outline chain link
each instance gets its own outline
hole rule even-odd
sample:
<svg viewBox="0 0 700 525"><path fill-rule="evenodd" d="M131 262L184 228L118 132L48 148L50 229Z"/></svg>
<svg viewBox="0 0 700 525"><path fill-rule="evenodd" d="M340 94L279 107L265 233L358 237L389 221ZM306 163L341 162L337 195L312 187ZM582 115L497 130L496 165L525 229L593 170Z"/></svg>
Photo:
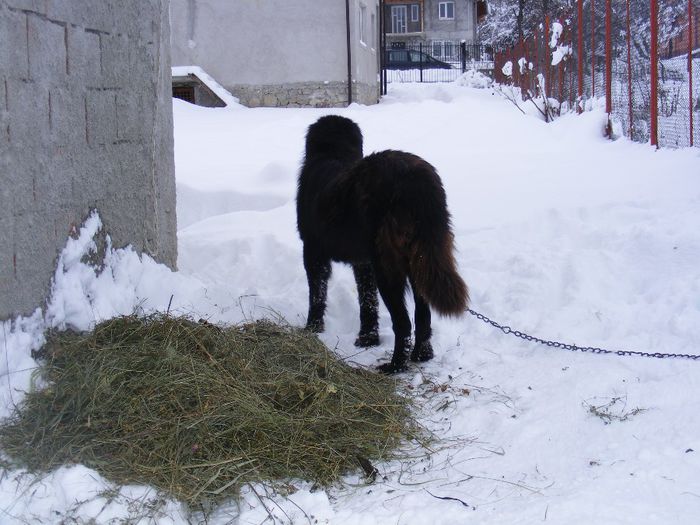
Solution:
<svg viewBox="0 0 700 525"><path fill-rule="evenodd" d="M509 334L527 341L534 342L550 347L573 351L577 351L598 354L611 354L621 356L633 356L659 358L679 358L695 360L700 360L700 355L671 353L656 353L626 350L611 350L595 347L585 347L542 339L517 330L513 330L510 326L500 324L484 315L469 308L467 312L474 316L478 319L500 330L505 334Z"/></svg>

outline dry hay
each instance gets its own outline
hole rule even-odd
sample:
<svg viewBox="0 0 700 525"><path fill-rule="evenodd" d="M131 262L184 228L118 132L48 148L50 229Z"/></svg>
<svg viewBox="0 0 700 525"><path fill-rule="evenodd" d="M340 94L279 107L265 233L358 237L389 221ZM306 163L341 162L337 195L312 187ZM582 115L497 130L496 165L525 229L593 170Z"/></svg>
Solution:
<svg viewBox="0 0 700 525"><path fill-rule="evenodd" d="M50 334L41 371L46 387L30 393L0 429L0 445L16 465L44 473L65 464L79 463L93 468L117 484L142 483L152 485L189 504L235 496L243 484L253 482L271 483L296 478L327 486L361 465L367 471L371 461L394 458L398 446L423 434L411 416L409 399L397 394L395 380L343 363L311 333L268 321L223 328L204 321L161 315L144 318L127 316L100 323L91 333L79 334L67 332Z"/></svg>

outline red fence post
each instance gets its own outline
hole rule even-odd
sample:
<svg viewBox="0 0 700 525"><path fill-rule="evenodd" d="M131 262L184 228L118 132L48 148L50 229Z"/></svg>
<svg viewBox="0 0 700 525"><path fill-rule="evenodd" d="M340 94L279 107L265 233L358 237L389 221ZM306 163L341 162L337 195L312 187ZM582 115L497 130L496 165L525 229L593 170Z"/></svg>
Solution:
<svg viewBox="0 0 700 525"><path fill-rule="evenodd" d="M534 98L536 95L534 82L531 80L535 72L530 68L530 64L534 64L533 59L534 51L532 48L532 37L528 37L528 38L525 42L527 57L527 87Z"/></svg>
<svg viewBox="0 0 700 525"><path fill-rule="evenodd" d="M689 85L689 128L690 132L689 137L689 143L690 147L694 147L694 134L693 109L694 105L693 102L693 62L692 58L693 44L693 15L692 0L688 0L688 63Z"/></svg>
<svg viewBox="0 0 700 525"><path fill-rule="evenodd" d="M612 110L612 37L612 26L611 22L612 16L612 11L611 6L612 0L606 0L605 25L605 68L606 66L605 81L606 111L608 114L608 118L610 121Z"/></svg>
<svg viewBox="0 0 700 525"><path fill-rule="evenodd" d="M559 102L562 103L564 98L564 76L565 72L564 61L562 58L557 65L557 69L559 86ZM565 30L566 27L562 18L559 18L559 22L562 27L562 32L560 36L560 42L564 42L566 33Z"/></svg>
<svg viewBox="0 0 700 525"><path fill-rule="evenodd" d="M627 26L627 61L628 83L628 93L629 127L629 138L633 139L633 127L634 123L633 118L633 102L632 79L631 54L631 33L630 10L630 0L627 0L626 4Z"/></svg>
<svg viewBox="0 0 700 525"><path fill-rule="evenodd" d="M580 114L583 110L582 106L583 102L583 23L583 0L577 0L578 4L578 38L577 55L578 53L577 62L577 73L578 77L577 88L578 99L579 99L577 110Z"/></svg>
<svg viewBox="0 0 700 525"><path fill-rule="evenodd" d="M650 0L651 50L650 64L651 74L650 117L650 127L651 131L650 138L651 145L658 147L658 7L657 0Z"/></svg>
<svg viewBox="0 0 700 525"><path fill-rule="evenodd" d="M552 92L551 83L551 66L550 39L549 28L550 20L549 15L545 15L544 40L544 44L545 54L544 58L545 76L545 97L548 98Z"/></svg>
<svg viewBox="0 0 700 525"><path fill-rule="evenodd" d="M595 73L596 65L595 60L596 56L595 43L595 31L596 27L595 20L595 0L591 0L591 63L592 85L592 98L595 98Z"/></svg>
<svg viewBox="0 0 700 525"><path fill-rule="evenodd" d="M529 55L529 39L521 40L522 44L521 43L522 53L521 58L524 58L523 74L522 85L522 92L530 91L530 72L528 68L528 64L530 60Z"/></svg>
<svg viewBox="0 0 700 525"><path fill-rule="evenodd" d="M533 37L534 41L534 71L533 71L535 78L533 79L535 83L535 87L533 90L534 96L537 96L539 88L539 83L538 76L542 70L539 59L539 47L538 28L536 27L534 31Z"/></svg>
<svg viewBox="0 0 700 525"><path fill-rule="evenodd" d="M525 52L524 50L525 48L523 39L521 38L518 43L517 57L518 55L517 69L519 77L519 82L518 84L521 90L521 94L524 94L526 90L526 77L527 71L524 67L521 71L521 59L524 58Z"/></svg>

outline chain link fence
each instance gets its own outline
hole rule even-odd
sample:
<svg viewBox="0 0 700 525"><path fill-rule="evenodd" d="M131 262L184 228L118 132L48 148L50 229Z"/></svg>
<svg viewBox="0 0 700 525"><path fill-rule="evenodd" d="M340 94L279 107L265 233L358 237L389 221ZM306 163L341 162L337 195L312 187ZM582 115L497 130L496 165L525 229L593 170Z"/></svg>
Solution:
<svg viewBox="0 0 700 525"><path fill-rule="evenodd" d="M700 0L574 0L569 9L554 17L547 17L514 47L495 53L494 75L497 82L519 87L523 98L538 97L548 100L554 111L588 110L602 99L610 116L609 134L625 134L633 140L665 147L680 147L699 146L700 139Z"/></svg>

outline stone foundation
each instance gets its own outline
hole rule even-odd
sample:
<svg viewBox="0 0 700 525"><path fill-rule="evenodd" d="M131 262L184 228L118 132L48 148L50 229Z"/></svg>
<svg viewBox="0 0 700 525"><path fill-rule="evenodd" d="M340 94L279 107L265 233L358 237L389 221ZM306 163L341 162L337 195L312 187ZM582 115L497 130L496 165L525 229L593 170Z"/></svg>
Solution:
<svg viewBox="0 0 700 525"><path fill-rule="evenodd" d="M347 106L347 82L308 82L304 83L266 85L238 85L228 87L229 91L244 105L248 107L285 107L294 108L309 107L326 108ZM353 84L353 101L363 104L375 104L378 100L378 85Z"/></svg>

